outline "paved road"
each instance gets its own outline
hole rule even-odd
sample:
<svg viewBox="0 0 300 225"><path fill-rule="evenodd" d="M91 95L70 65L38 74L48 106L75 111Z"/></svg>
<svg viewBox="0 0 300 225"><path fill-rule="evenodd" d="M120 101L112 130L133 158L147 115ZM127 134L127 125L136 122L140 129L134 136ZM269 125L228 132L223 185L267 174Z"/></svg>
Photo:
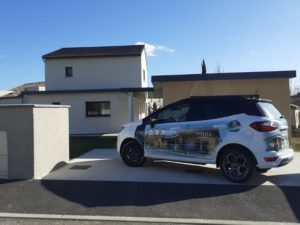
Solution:
<svg viewBox="0 0 300 225"><path fill-rule="evenodd" d="M53 181L49 180L35 181L8 181L2 180L0 183L0 212L21 213L85 215L90 215L144 217L173 218L193 218L227 220L258 221L300 222L300 187L253 186L247 185L227 185L195 184L126 182L84 181Z"/></svg>

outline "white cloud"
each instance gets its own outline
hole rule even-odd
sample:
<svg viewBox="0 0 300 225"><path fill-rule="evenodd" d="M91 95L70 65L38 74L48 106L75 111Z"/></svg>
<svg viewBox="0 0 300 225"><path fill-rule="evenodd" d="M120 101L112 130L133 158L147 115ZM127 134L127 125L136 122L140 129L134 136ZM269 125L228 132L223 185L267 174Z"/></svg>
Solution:
<svg viewBox="0 0 300 225"><path fill-rule="evenodd" d="M156 46L158 50L165 51L170 53L174 53L176 51L173 49L169 48L165 46L158 45Z"/></svg>
<svg viewBox="0 0 300 225"><path fill-rule="evenodd" d="M143 42L137 42L134 44L139 45L145 45L146 52L148 56L156 56L158 51L162 51L172 53L176 52L174 51L176 50L167 47L165 46L159 45L155 45Z"/></svg>

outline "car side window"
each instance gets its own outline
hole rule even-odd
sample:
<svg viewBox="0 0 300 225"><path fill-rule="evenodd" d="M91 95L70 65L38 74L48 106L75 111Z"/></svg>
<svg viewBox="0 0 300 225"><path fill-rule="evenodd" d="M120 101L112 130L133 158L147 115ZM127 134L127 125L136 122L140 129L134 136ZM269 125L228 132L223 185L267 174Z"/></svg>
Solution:
<svg viewBox="0 0 300 225"><path fill-rule="evenodd" d="M157 119L161 120L165 123L180 122L185 122L187 118L188 110L189 112L190 104L188 103L183 103L185 104L175 105L167 108L167 109L160 111L157 115Z"/></svg>
<svg viewBox="0 0 300 225"><path fill-rule="evenodd" d="M221 100L213 100L209 101L205 100L198 100L200 101L195 101L191 110L190 118L193 122L194 121L200 120L198 121L206 120L215 119L229 116L235 114L232 111L230 102L225 101Z"/></svg>

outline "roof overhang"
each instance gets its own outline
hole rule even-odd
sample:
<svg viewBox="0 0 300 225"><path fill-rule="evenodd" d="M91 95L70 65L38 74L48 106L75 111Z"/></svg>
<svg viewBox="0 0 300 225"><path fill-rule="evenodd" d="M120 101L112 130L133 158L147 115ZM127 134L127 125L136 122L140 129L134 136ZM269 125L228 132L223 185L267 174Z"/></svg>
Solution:
<svg viewBox="0 0 300 225"><path fill-rule="evenodd" d="M107 89L94 89L76 90L60 90L42 91L30 91L22 92L23 95L37 95L56 94L71 94L90 93L104 93L121 92L125 93L130 92L139 93L143 93L154 92L154 88L146 87L148 88L125 88Z"/></svg>
<svg viewBox="0 0 300 225"><path fill-rule="evenodd" d="M163 83L168 82L174 82L197 81L201 81L226 80L235 80L258 79L273 79L284 78L288 79L296 77L296 71L294 70L291 70L287 71L274 71L252 72L246 72L224 73L218 73L204 74L206 75L200 74L191 74L169 75L156 75L152 76L152 80L151 80L155 89L154 95L158 97L162 97L162 87Z"/></svg>
<svg viewBox="0 0 300 225"><path fill-rule="evenodd" d="M295 70L292 70L288 71L275 71L253 72L248 72L226 73L218 73L204 74L206 75L200 74L195 74L173 75L158 75L152 76L152 81L153 83L158 82L170 82L191 81L196 81L217 80L231 80L252 79L265 79L286 78L292 78L296 77L296 72Z"/></svg>
<svg viewBox="0 0 300 225"><path fill-rule="evenodd" d="M54 59L81 58L88 58L109 57L119 57L136 56L140 56L141 54L144 50L145 46L143 45L130 45L126 46L113 46L91 47L80 47L66 48L62 48L44 55L42 57L43 60Z"/></svg>

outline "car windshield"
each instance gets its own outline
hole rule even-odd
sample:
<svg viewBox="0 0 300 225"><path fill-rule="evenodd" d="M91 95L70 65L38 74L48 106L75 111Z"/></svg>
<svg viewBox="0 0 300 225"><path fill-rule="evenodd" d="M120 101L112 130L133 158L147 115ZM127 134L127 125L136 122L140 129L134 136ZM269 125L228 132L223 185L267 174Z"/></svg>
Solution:
<svg viewBox="0 0 300 225"><path fill-rule="evenodd" d="M267 102L259 102L258 104L263 111L265 113L266 117L273 119L278 119L282 117L282 115L271 103Z"/></svg>

